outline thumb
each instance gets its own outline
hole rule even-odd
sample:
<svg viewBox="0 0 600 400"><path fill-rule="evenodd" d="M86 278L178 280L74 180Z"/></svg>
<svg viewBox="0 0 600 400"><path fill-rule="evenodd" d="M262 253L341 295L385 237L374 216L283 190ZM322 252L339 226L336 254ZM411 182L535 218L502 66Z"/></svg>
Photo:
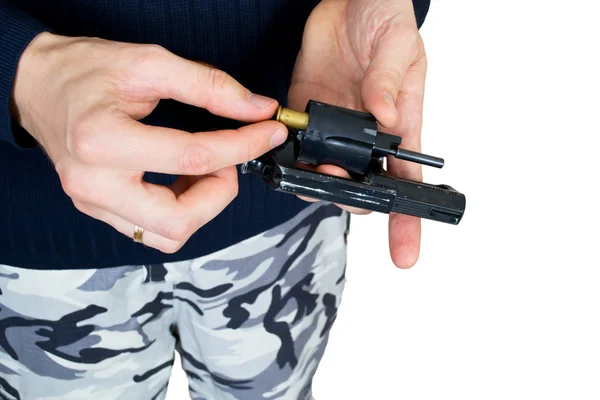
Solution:
<svg viewBox="0 0 600 400"><path fill-rule="evenodd" d="M390 25L378 37L375 41L373 48L371 60L364 74L361 90L364 106L378 121L383 126L387 128L395 127L399 121L399 118L396 105L401 92L415 89L414 85L407 86L404 81L408 70L413 64L424 56L424 48L418 31L414 26ZM416 97L422 96L422 93L408 93Z"/></svg>

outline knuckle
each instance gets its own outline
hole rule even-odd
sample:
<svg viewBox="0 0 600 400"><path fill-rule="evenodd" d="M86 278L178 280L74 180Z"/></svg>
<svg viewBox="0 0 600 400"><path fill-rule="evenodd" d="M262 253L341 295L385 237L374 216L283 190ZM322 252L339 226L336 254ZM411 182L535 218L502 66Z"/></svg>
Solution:
<svg viewBox="0 0 600 400"><path fill-rule="evenodd" d="M211 172L212 162L212 153L206 146L192 145L184 148L179 155L178 166L184 175L203 175Z"/></svg>
<svg viewBox="0 0 600 400"><path fill-rule="evenodd" d="M91 215L90 208L83 203L79 201L75 200L73 200L73 204L76 209L80 212L84 214L92 216Z"/></svg>
<svg viewBox="0 0 600 400"><path fill-rule="evenodd" d="M71 199L76 200L84 201L85 202L91 198L90 191L81 175L73 168L57 169L61 184L63 190Z"/></svg>
<svg viewBox="0 0 600 400"><path fill-rule="evenodd" d="M387 37L392 37L396 40L399 40L405 43L410 43L417 42L420 38L420 33L416 25L408 22L402 18L393 18L384 24L383 24L381 28L381 33L383 34L390 35Z"/></svg>
<svg viewBox="0 0 600 400"><path fill-rule="evenodd" d="M144 44L140 45L136 45L133 47L122 47L123 59L126 60L127 68L122 69L122 73L126 73L128 78L131 74L136 75L147 69L153 67L157 60L160 60L169 55L169 53L167 49L157 44Z"/></svg>
<svg viewBox="0 0 600 400"><path fill-rule="evenodd" d="M383 65L378 67L377 71L378 75L377 79L383 79L388 81L392 84L394 89L396 92L400 91L401 85L401 74L402 76L401 70L403 67L398 65L398 66Z"/></svg>
<svg viewBox="0 0 600 400"><path fill-rule="evenodd" d="M172 223L167 223L160 226L155 230L158 235L170 240L175 240L175 236L177 236L177 228L174 223L170 222Z"/></svg>
<svg viewBox="0 0 600 400"><path fill-rule="evenodd" d="M169 254L173 254L180 250L183 246L186 243L184 242L165 240L157 246L157 249L162 252L165 253Z"/></svg>
<svg viewBox="0 0 600 400"><path fill-rule="evenodd" d="M400 42L409 55L415 58L421 56L424 50L423 40L418 29L414 26L405 24L406 23L400 23L395 27L394 32L394 36L397 37Z"/></svg>
<svg viewBox="0 0 600 400"><path fill-rule="evenodd" d="M106 48L105 43L102 39L96 38L76 37L71 40L68 44L68 49L74 54L87 54L93 56L100 56L105 55Z"/></svg>
<svg viewBox="0 0 600 400"><path fill-rule="evenodd" d="M399 36L403 38L406 42L411 43L416 43L419 41L420 35L418 31L415 26L404 24L399 24L397 28L397 32Z"/></svg>
<svg viewBox="0 0 600 400"><path fill-rule="evenodd" d="M80 122L74 126L71 130L67 132L67 148L71 155L85 163L93 164L98 158L99 147L97 143L97 134L92 124L85 122Z"/></svg>
<svg viewBox="0 0 600 400"><path fill-rule="evenodd" d="M172 241L179 242L183 242L187 241L189 237L193 234L193 229L191 221L183 219L178 222L174 222L166 225L164 231L161 235L162 236Z"/></svg>
<svg viewBox="0 0 600 400"><path fill-rule="evenodd" d="M150 44L145 44L142 46L145 51L150 54L161 55L162 55L167 51L165 47L162 46L157 44L149 43Z"/></svg>
<svg viewBox="0 0 600 400"><path fill-rule="evenodd" d="M227 85L229 81L229 75L225 71L212 67L208 67L207 78L212 92L215 93L222 91Z"/></svg>
<svg viewBox="0 0 600 400"><path fill-rule="evenodd" d="M246 150L245 161L249 161L261 155L267 151L269 146L267 145L268 141L262 140L249 140L247 143Z"/></svg>
<svg viewBox="0 0 600 400"><path fill-rule="evenodd" d="M137 51L133 53L134 61L141 62L148 61L153 59L157 57L163 57L168 53L167 49L160 45L156 44L145 44L137 46Z"/></svg>
<svg viewBox="0 0 600 400"><path fill-rule="evenodd" d="M429 62L427 54L424 52L423 52L421 60L421 66L423 70L423 72L426 76L429 66Z"/></svg>

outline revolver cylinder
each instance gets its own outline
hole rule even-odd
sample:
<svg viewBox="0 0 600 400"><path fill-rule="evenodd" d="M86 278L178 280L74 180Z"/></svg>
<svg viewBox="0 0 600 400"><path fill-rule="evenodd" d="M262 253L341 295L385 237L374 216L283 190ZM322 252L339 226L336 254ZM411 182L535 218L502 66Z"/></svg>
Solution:
<svg viewBox="0 0 600 400"><path fill-rule="evenodd" d="M280 107L275 119L290 128L296 130L296 138L299 144L298 161L315 166L326 164L335 165L351 173L364 175L374 163L377 164L382 157L390 156L408 161L439 168L443 167L444 159L399 148L402 140L399 136L378 132L376 119L370 114L326 104L311 100L307 103L306 112L300 112Z"/></svg>

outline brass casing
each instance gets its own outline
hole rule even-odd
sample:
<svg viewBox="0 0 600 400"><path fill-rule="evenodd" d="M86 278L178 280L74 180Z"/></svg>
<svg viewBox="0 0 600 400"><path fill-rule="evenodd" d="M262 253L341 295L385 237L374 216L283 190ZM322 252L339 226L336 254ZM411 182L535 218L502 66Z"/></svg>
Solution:
<svg viewBox="0 0 600 400"><path fill-rule="evenodd" d="M280 122L288 127L302 130L306 130L308 126L309 122L309 115L304 112L300 112L296 111L280 106L277 113L276 118L277 121Z"/></svg>

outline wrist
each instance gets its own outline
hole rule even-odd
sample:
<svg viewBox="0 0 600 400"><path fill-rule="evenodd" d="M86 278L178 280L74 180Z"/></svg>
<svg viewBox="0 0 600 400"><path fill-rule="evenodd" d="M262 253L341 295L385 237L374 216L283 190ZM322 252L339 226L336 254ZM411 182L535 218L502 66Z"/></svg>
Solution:
<svg viewBox="0 0 600 400"><path fill-rule="evenodd" d="M22 127L28 131L28 120L29 110L32 105L32 95L35 95L36 82L43 64L39 62L40 55L44 53L47 48L55 43L59 36L46 32L42 32L35 37L24 50L18 62L10 101L10 112L13 119Z"/></svg>

